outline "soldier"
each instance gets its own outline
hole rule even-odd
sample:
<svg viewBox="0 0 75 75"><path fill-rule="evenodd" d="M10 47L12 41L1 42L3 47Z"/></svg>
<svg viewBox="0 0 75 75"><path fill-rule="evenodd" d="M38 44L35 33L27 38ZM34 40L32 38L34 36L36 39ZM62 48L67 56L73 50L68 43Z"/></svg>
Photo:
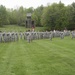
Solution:
<svg viewBox="0 0 75 75"><path fill-rule="evenodd" d="M31 36L31 34L30 31L27 37L27 41L30 43L32 39Z"/></svg>
<svg viewBox="0 0 75 75"><path fill-rule="evenodd" d="M71 34L72 34L72 39L75 38L75 32L73 30Z"/></svg>
<svg viewBox="0 0 75 75"><path fill-rule="evenodd" d="M0 33L0 42L2 42L2 33Z"/></svg>
<svg viewBox="0 0 75 75"><path fill-rule="evenodd" d="M18 33L16 31L15 36L15 41L18 41L19 37L18 38Z"/></svg>
<svg viewBox="0 0 75 75"><path fill-rule="evenodd" d="M7 34L5 32L2 34L3 38L3 42L7 42Z"/></svg>
<svg viewBox="0 0 75 75"><path fill-rule="evenodd" d="M11 41L15 41L15 33L13 31L11 34Z"/></svg>
<svg viewBox="0 0 75 75"><path fill-rule="evenodd" d="M64 32L60 32L60 38L63 39L64 39Z"/></svg>
<svg viewBox="0 0 75 75"><path fill-rule="evenodd" d="M10 42L10 33L5 34L7 35L7 40L6 38L7 42Z"/></svg>
<svg viewBox="0 0 75 75"><path fill-rule="evenodd" d="M53 32L50 32L49 37L49 38L52 42L53 35Z"/></svg>
<svg viewBox="0 0 75 75"><path fill-rule="evenodd" d="M22 39L23 35L23 33L21 32L18 34L20 35L20 39Z"/></svg>

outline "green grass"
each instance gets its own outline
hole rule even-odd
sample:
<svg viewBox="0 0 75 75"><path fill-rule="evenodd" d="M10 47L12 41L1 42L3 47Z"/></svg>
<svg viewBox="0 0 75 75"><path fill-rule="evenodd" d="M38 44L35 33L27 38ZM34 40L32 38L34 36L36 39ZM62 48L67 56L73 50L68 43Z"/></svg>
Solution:
<svg viewBox="0 0 75 75"><path fill-rule="evenodd" d="M29 30L31 30L31 28L26 28L22 26L14 25L5 25L2 27L0 27L0 31L6 32L10 32L8 31L13 32L11 31L20 32L20 31L23 32ZM47 29L44 27L35 27L35 31L45 31Z"/></svg>
<svg viewBox="0 0 75 75"><path fill-rule="evenodd" d="M35 40L33 42L29 43L25 40L23 40L23 39L16 42L4 43L0 43L0 75L75 75L75 39L72 40L71 37L66 37L62 40L59 38L54 38L51 42L49 39ZM19 31L17 32L21 31L23 32L27 30L26 28L14 25L5 25L2 27L0 27L0 31L7 31L5 32L12 31ZM46 28L43 27L39 28L41 27L36 27L35 30L38 31L42 31Z"/></svg>
<svg viewBox="0 0 75 75"><path fill-rule="evenodd" d="M75 75L75 39L72 40L70 37L66 37L62 40L59 38L54 38L51 42L49 39L37 40L32 41L34 42L28 43L27 42L27 41L22 40L16 41L18 42L6 43L0 43L0 75Z"/></svg>
<svg viewBox="0 0 75 75"><path fill-rule="evenodd" d="M23 31L21 32L26 31L26 28L21 26L15 25L5 25L2 27L0 27L0 31L8 32L11 31L9 32L16 31L16 32Z"/></svg>

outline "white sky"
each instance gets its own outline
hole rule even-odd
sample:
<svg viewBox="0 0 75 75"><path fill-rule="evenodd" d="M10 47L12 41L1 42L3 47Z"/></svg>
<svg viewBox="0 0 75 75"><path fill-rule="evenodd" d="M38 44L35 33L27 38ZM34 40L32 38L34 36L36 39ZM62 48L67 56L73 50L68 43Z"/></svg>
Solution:
<svg viewBox="0 0 75 75"><path fill-rule="evenodd" d="M0 0L0 5L3 5L7 8L16 8L22 6L26 8L32 7L36 8L41 5L42 5L46 6L48 3L51 4L55 2L57 3L61 0ZM75 0L62 0L60 1L66 5L71 4L74 2L75 2Z"/></svg>

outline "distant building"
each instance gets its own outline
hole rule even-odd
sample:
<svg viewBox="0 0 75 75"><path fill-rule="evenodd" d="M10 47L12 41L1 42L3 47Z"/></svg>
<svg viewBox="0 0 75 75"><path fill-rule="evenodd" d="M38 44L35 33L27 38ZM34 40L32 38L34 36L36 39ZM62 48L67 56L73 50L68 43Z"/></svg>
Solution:
<svg viewBox="0 0 75 75"><path fill-rule="evenodd" d="M26 18L27 16L26 20L26 24L25 27L28 28L34 28L35 26L34 27L34 22L31 17L33 15L31 13L27 13Z"/></svg>

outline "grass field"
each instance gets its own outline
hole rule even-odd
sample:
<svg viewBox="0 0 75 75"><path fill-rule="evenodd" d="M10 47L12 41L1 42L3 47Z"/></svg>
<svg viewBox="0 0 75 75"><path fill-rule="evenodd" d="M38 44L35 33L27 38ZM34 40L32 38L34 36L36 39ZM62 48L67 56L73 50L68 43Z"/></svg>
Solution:
<svg viewBox="0 0 75 75"><path fill-rule="evenodd" d="M0 27L0 31L6 32L10 32L8 31L13 32L11 31L20 32L20 31L23 32L29 30L31 30L31 28L25 28L24 26L12 25L5 25L2 27ZM47 29L44 27L35 27L35 30L38 31L43 31Z"/></svg>
<svg viewBox="0 0 75 75"><path fill-rule="evenodd" d="M71 37L66 37L62 40L59 38L54 38L51 42L49 39L35 40L33 42L29 43L25 40L23 40L23 39L16 42L4 43L0 43L0 75L75 75L75 39L71 39ZM8 25L8 26L1 27L0 30L1 31L8 31L6 32L11 31L26 31L26 28L12 25ZM43 30L43 28L38 28L40 27L36 28L37 32L39 30Z"/></svg>
<svg viewBox="0 0 75 75"><path fill-rule="evenodd" d="M18 42L6 43L0 43L0 75L75 75L75 39L72 40L70 37L66 37L62 40L59 38L54 38L51 42L49 39L41 40L34 40L34 41L30 43L26 43L28 42L23 40L16 41Z"/></svg>

